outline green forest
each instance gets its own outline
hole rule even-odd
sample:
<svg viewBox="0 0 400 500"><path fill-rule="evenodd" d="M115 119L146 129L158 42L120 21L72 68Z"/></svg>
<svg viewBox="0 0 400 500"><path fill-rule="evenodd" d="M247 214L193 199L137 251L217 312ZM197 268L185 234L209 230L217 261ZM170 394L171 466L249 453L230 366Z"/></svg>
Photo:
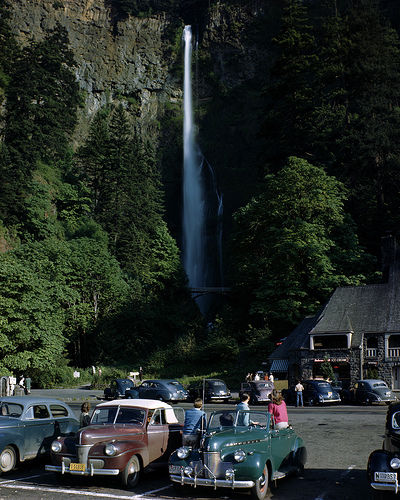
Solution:
<svg viewBox="0 0 400 500"><path fill-rule="evenodd" d="M388 1L360 0L280 1L272 29L269 15L259 16L252 37L270 56L270 65L260 69L261 77L233 91L212 71L212 56L199 48L199 70L213 91L213 100L201 104L197 114L204 153L219 165L219 176L231 179L224 246L226 279L232 292L216 310L212 323L202 317L189 292L181 260L176 214L180 208L170 181L181 165L181 107L167 108L160 122L160 142L144 137L131 106L110 100L93 118L87 135L77 147L72 140L86 98L75 77L75 61L66 29L59 24L42 38L21 46L11 31L8 2L0 0L0 102L2 111L0 155L0 373L22 374L47 387L63 382L76 367L85 368L92 365L139 368L156 376L192 376L213 373L244 373L257 370L274 347L276 339L286 336L306 316L317 312L337 286L359 285L381 281L380 238L389 232L396 234L400 228L400 49L397 20ZM141 2L137 0L114 0L110 3L122 20L127 16L156 16L160 10L173 10L177 16L205 15L218 4L231 11L246 1L198 1L184 7L177 1ZM217 125L225 124L230 135L215 135ZM230 154L215 152L222 138ZM233 169L233 155L241 160Z"/></svg>

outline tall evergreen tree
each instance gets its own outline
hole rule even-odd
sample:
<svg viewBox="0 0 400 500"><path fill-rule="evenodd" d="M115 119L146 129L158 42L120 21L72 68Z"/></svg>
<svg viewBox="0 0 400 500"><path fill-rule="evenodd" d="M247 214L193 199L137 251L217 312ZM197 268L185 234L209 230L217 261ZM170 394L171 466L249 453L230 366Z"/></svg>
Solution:
<svg viewBox="0 0 400 500"><path fill-rule="evenodd" d="M358 284L364 280L362 270L366 263L365 255L359 245L344 211L346 192L342 183L325 173L323 169L298 158L291 157L286 165L275 175L267 176L262 195L254 198L235 215L235 265L236 288L241 304L247 304L253 326L268 326L281 331L293 325L305 315L312 313L324 302L335 287L341 284ZM352 262L352 266L343 267L343 252Z"/></svg>
<svg viewBox="0 0 400 500"><path fill-rule="evenodd" d="M7 212L0 214L3 218L20 217L24 212L24 200L30 189L29 185L38 160L51 163L63 157L67 151L69 138L75 127L77 106L80 100L78 85L73 70L74 60L68 45L68 37L65 29L58 25L40 42L32 42L23 49L12 65L10 83L7 87L4 136L4 140L9 152L10 162L8 170L3 166L3 172L7 185L7 191L0 186L1 206L8 207Z"/></svg>
<svg viewBox="0 0 400 500"><path fill-rule="evenodd" d="M316 46L313 26L310 18L307 3L296 0L285 0L281 22L281 29L274 41L278 51L278 55L271 71L271 83L267 91L266 118L263 127L263 133L267 142L267 156L268 166L274 170L283 164L289 155L302 155L308 151L308 146L305 142L305 132L309 127L310 114L313 108L314 91L313 84L315 67L317 63Z"/></svg>

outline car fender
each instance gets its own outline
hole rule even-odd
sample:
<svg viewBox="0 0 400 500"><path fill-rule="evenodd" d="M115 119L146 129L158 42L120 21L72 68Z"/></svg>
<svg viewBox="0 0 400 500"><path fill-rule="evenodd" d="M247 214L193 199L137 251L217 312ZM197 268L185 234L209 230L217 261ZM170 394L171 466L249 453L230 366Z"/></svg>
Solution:
<svg viewBox="0 0 400 500"><path fill-rule="evenodd" d="M19 427L15 427L10 433L10 429L7 429L7 433L3 435L0 441L0 454L6 446L12 446L17 451L19 460L24 460L25 456L24 438L23 433Z"/></svg>
<svg viewBox="0 0 400 500"><path fill-rule="evenodd" d="M390 465L390 461L393 457L393 453L391 453L385 450L374 450L370 455L368 459L367 470L368 478L370 482L374 481L374 472L378 471L381 472L394 472Z"/></svg>
<svg viewBox="0 0 400 500"><path fill-rule="evenodd" d="M112 443L115 447L117 451L115 455L108 457L110 459L119 457L123 455L131 456L135 454L140 456L142 460L143 466L147 466L149 463L149 455L147 445L145 442L141 441L115 440L110 441L98 443L93 445L89 454L90 457L100 456L104 456L104 448L108 443Z"/></svg>

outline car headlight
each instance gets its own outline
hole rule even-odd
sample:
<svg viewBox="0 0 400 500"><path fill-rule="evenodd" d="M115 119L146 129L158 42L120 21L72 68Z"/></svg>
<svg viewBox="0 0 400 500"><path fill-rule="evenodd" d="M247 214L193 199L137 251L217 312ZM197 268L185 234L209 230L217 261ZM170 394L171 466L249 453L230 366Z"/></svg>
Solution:
<svg viewBox="0 0 400 500"><path fill-rule="evenodd" d="M62 444L58 441L53 441L51 445L51 449L54 453L58 453L60 452L62 448Z"/></svg>
<svg viewBox="0 0 400 500"><path fill-rule="evenodd" d="M107 443L104 449L104 453L109 456L112 456L116 454L117 453L117 449L113 443Z"/></svg>
<svg viewBox="0 0 400 500"><path fill-rule="evenodd" d="M190 452L190 448L183 446L185 447L181 447L177 450L177 454L178 458L182 459L186 459L189 456Z"/></svg>
<svg viewBox="0 0 400 500"><path fill-rule="evenodd" d="M394 469L399 469L400 467L400 459L396 457L393 457L390 462L390 466Z"/></svg>
<svg viewBox="0 0 400 500"><path fill-rule="evenodd" d="M239 463L244 461L246 457L246 453L243 450L239 449L240 450L236 450L234 454L234 460Z"/></svg>

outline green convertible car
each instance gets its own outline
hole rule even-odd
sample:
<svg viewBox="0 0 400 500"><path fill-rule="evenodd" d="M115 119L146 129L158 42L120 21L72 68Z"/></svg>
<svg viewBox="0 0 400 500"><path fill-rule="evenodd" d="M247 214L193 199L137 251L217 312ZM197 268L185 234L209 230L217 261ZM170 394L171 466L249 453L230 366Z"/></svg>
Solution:
<svg viewBox="0 0 400 500"><path fill-rule="evenodd" d="M200 486L246 490L250 490L252 497L261 500L267 498L270 482L283 478L291 474L302 474L306 460L306 449L302 440L295 432L291 426L280 430L274 429L270 414L266 411L225 410L212 413L205 431L199 438L198 447L182 447L173 452L169 460L169 475L174 486L179 489Z"/></svg>

